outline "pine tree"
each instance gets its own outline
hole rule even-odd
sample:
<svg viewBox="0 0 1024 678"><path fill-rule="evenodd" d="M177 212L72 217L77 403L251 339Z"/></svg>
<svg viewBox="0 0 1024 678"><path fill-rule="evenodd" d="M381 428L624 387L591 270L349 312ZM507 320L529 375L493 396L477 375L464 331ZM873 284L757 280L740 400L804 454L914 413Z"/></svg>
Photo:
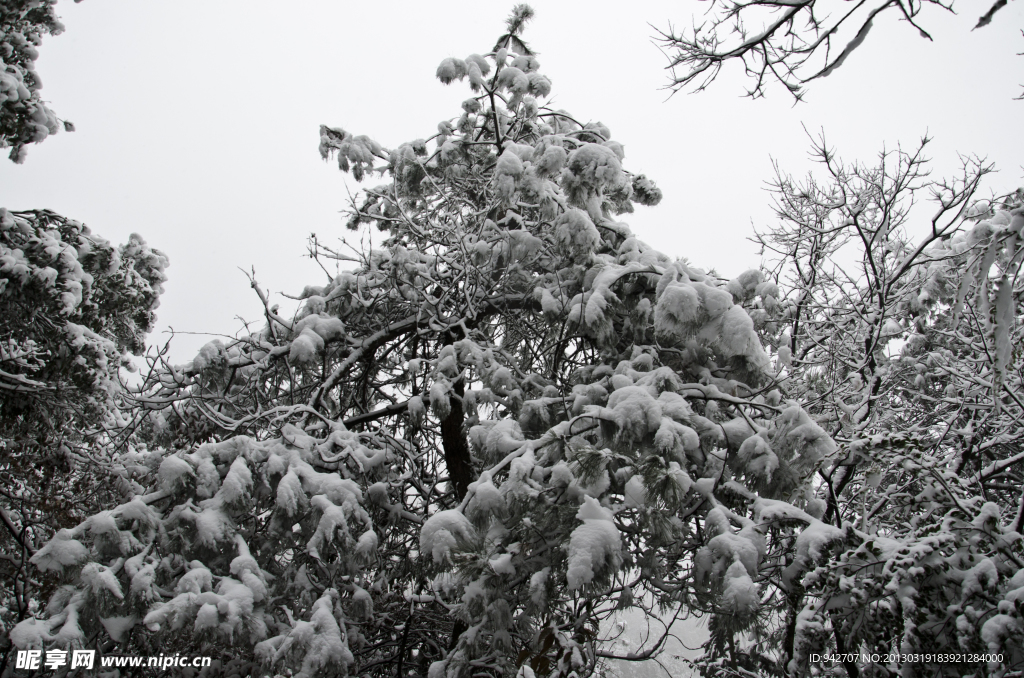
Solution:
<svg viewBox="0 0 1024 678"><path fill-rule="evenodd" d="M168 260L134 234L126 245L114 247L83 224L46 211L10 212L0 207L0 522L0 601L0 628L3 632L1 664L7 664L7 633L14 624L33 614L57 584L52 577L36 577L27 561L58 529L72 527L96 511L129 497L137 491L109 439L124 427L118 404L122 389L118 370L132 367L130 353L142 354L146 332L151 330Z"/></svg>
<svg viewBox="0 0 1024 678"><path fill-rule="evenodd" d="M204 444L154 449L145 460L153 472L148 493L59 534L33 561L69 581L45 616L25 623L12 634L19 646L91 642L102 648L197 650L213 638L250 648L236 658L310 674L327 669L365 673L531 669L585 674L598 662L600 622L617 608L675 605L691 596L691 557L706 535L700 526L723 470L722 459L775 406L751 400L767 361L739 300L758 295L756 273L732 284L647 248L614 216L660 200L654 183L622 169L623 150L605 127L541 105L552 85L519 36L530 10L518 7L494 52L443 61L436 72L442 82L468 81L471 92L457 117L441 122L435 135L390 149L337 128L321 129L321 152L358 179L381 172L390 181L367 192L354 207L350 227L373 226L387 234L380 246L352 254L320 247L319 256L354 263L324 286L306 288L297 317L286 320L268 305L266 327L234 343L210 343L188 367L159 369L138 400L141 408L174 407L149 417L155 440L185 440L176 431L203 431ZM728 574L753 590L754 561L749 571ZM710 580L729 550L712 557Z"/></svg>
<svg viewBox="0 0 1024 678"><path fill-rule="evenodd" d="M75 130L73 124L67 121L60 121L40 97L41 80L34 67L42 37L47 34L57 36L65 30L55 12L56 0L0 0L0 148L11 148L9 158L16 163L22 163L26 156L26 144L41 142L50 135L57 133L62 126L69 131Z"/></svg>

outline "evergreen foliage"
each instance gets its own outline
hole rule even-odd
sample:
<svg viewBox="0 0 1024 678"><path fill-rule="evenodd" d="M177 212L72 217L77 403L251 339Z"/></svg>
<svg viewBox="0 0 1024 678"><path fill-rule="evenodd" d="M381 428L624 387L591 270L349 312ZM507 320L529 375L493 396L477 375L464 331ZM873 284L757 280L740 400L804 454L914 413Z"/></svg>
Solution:
<svg viewBox="0 0 1024 678"><path fill-rule="evenodd" d="M58 35L65 30L55 12L56 0L0 0L0 148L11 148L9 158L16 163L24 162L27 144L40 142L50 135L58 132L61 126L70 131L74 130L73 124L67 121L60 121L39 95L43 83L33 67L44 35Z"/></svg>
<svg viewBox="0 0 1024 678"><path fill-rule="evenodd" d="M162 288L167 259L136 235L119 248L91 233L87 226L47 211L10 212L0 207L0 522L0 601L0 627L5 660L10 646L7 633L14 624L37 612L57 582L33 572L28 560L59 528L72 527L96 511L133 495L140 488L130 483L116 448L109 444L126 423L119 409L122 387L118 370L131 367L130 354L142 354Z"/></svg>

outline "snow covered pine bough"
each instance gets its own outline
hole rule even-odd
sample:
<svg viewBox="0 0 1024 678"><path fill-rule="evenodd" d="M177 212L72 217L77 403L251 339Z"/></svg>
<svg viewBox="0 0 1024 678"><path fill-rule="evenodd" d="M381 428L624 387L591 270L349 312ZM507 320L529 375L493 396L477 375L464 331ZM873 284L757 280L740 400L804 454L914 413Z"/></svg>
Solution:
<svg viewBox="0 0 1024 678"><path fill-rule="evenodd" d="M614 655L602 641L602 621L622 609L670 622L693 613L709 614L711 634L700 669L708 675L808 672L808 652L835 650L849 634L851 614L874 614L853 595L841 600L815 568L853 552L870 575L886 557L851 522L822 522L828 489L815 475L852 455L775 386L775 370L757 332L778 313L778 287L753 270L728 281L645 247L616 216L661 199L652 181L622 169L623 150L606 127L542 105L552 86L519 34L531 10L518 6L492 53L442 61L436 73L443 83L468 82L471 93L457 117L440 122L435 135L390 149L337 128L321 128L321 152L359 180L379 173L388 179L355 202L349 227L375 226L387 239L369 251L340 252L316 243L316 257L350 265L325 285L305 288L299 312L289 320L267 305L265 327L232 343L211 342L189 365L173 367L155 358L145 386L135 397L135 446L124 458L137 494L59 534L32 558L54 587L46 612L17 626L11 636L18 648L84 646L121 654L215 654L220 658L206 675L381 676L588 676ZM996 507L958 518L979 528L964 549L987 553L994 573L971 575L990 602L1006 592L1006 539ZM896 627L888 623L895 646L930 642L926 625ZM1019 633L1015 613L996 601L1004 621L999 643ZM657 633L630 660L657 655L667 636ZM909 599L903 588L879 597Z"/></svg>

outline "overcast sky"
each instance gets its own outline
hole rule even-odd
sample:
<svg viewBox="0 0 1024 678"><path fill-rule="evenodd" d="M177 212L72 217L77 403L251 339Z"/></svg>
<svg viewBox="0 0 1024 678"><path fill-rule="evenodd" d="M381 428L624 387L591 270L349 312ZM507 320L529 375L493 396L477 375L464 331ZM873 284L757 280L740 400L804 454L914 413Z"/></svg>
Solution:
<svg viewBox="0 0 1024 678"><path fill-rule="evenodd" d="M341 214L355 185L316 152L320 123L368 135L388 147L433 134L439 121L456 116L469 91L465 85L442 86L433 75L441 59L490 49L512 4L437 0L426 2L274 2L199 0L90 0L58 3L67 33L44 41L37 67L53 110L78 128L29 147L24 166L0 161L0 205L13 209L48 208L82 221L111 241L124 242L133 231L170 256L171 266L153 342L166 340L165 330L234 334L241 318L259 320L260 304L240 269L255 269L260 283L271 291L298 293L306 284L324 284L325 276L304 254L310 232L329 242L344 234ZM652 42L653 26L685 25L708 5L691 0L594 2L534 0L536 16L523 37L539 52L541 71L553 80L552 103L584 120L601 120L626 148L626 168L649 175L663 189L666 199L625 219L642 239L666 253L730 275L759 264L758 253L745 238L773 220L764 182L772 177L772 157L794 174L808 171L805 129L824 131L843 157L869 160L882 146L913 145L926 130L935 140L930 149L936 176L954 171L958 152L984 155L1002 171L986 184L989 192L1004 193L1024 183L1024 102L1014 100L1024 85L1024 3L1011 3L984 29L970 31L989 1L959 4L960 17L926 10L920 19L936 39L929 43L907 24L881 18L863 46L832 76L811 86L806 103L797 105L777 86L761 101L742 98L744 81L732 68L708 92L667 97L665 57ZM187 361L209 336L176 337L172 356Z"/></svg>

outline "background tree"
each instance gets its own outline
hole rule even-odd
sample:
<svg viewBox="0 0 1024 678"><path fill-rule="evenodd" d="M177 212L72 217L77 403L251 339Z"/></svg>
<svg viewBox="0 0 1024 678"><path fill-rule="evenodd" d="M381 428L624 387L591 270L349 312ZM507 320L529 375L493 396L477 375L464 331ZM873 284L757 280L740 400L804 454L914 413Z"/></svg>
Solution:
<svg viewBox="0 0 1024 678"><path fill-rule="evenodd" d="M60 528L73 526L100 508L132 495L137 490L114 457L116 451L102 444L109 431L121 428L117 399L121 390L118 370L132 367L128 354L143 352L145 335L151 328L168 261L134 234L127 244L116 248L81 224L47 211L11 212L0 208L0 522L0 628L3 632L3 663L9 650L8 633L14 624L37 611L39 602L49 596L56 581L30 573L28 559Z"/></svg>
<svg viewBox="0 0 1024 678"><path fill-rule="evenodd" d="M56 0L1 0L0 5L0 148L11 147L9 158L16 163L24 162L27 144L40 142L50 135L58 132L61 122L40 97L41 80L33 67L43 35L59 35L64 29L55 12ZM71 122L63 121L63 127L70 132L75 128Z"/></svg>
<svg viewBox="0 0 1024 678"><path fill-rule="evenodd" d="M965 159L961 177L945 182L929 181L923 152L927 139L910 152L900 149L881 153L876 164L842 163L821 138L813 149L825 177L799 181L780 172L773 187L780 224L757 237L775 265L767 271L784 293L765 328L775 345L780 389L804 406L839 444L835 465L819 471L822 521L849 533L828 559L800 579L792 575L802 558L798 537L780 573L785 620L775 640L796 668L831 635L838 650L884 652L898 650L1004 652L1003 670L1019 671L1023 660L1017 599L1020 587L1022 499L1019 489L1022 402L1019 342L1021 299L1019 232L1024 223L1020 192L992 202L972 200L989 168L976 159ZM909 210L922 193L938 204L929 224L913 229ZM958 675L974 666L935 663L917 668L926 675ZM885 674L883 666L848 663L847 674Z"/></svg>
<svg viewBox="0 0 1024 678"><path fill-rule="evenodd" d="M921 37L931 40L931 36L918 22L918 15L929 6L953 12L953 3L940 0L887 0L873 3L857 2L828 3L821 0L728 0L713 3L712 17L708 23L679 33L672 27L658 32L657 39L669 56L670 86L675 92L693 85L698 92L714 81L723 65L731 61L739 62L752 82L746 95L756 98L764 95L766 85L774 80L785 86L795 99L800 100L806 84L829 75L841 66L853 51L863 44L878 15L898 16L915 28ZM987 26L997 11L1007 4L1007 0L997 0L979 20L975 28Z"/></svg>

